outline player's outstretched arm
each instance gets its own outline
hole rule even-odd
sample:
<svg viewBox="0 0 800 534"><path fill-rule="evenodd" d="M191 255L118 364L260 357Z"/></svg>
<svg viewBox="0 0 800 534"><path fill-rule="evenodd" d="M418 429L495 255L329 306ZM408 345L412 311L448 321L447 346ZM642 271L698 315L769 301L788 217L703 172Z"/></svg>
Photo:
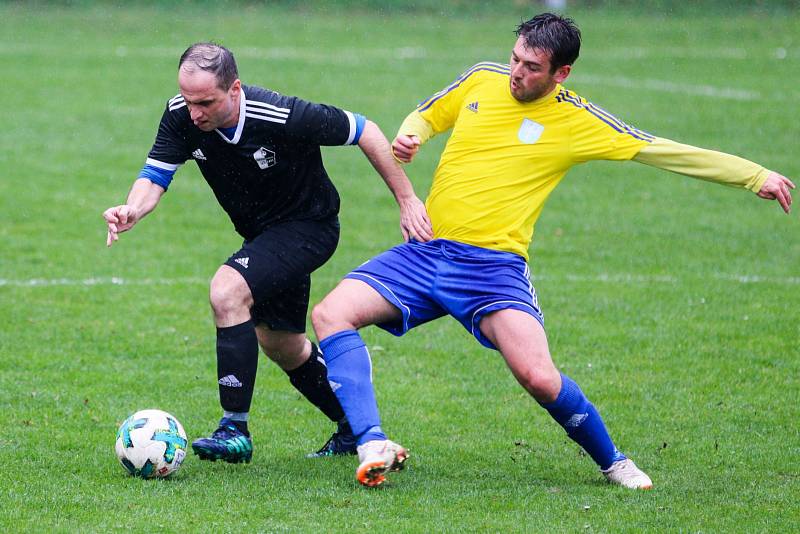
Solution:
<svg viewBox="0 0 800 534"><path fill-rule="evenodd" d="M795 184L787 178L775 172L771 172L757 194L760 197L769 200L777 200L782 208L787 214L790 213L792 201L791 189L795 189Z"/></svg>
<svg viewBox="0 0 800 534"><path fill-rule="evenodd" d="M735 187L749 189L763 199L777 200L785 212L789 214L792 201L790 190L795 187L793 183L783 176L751 161L729 154L678 143L664 138L655 138L650 144L642 148L634 157L635 161L695 178Z"/></svg>
<svg viewBox="0 0 800 534"><path fill-rule="evenodd" d="M401 230L404 240L413 239L420 241L428 241L433 238L432 226L424 205L414 192L413 186L403 170L391 155L391 149L388 141L379 128L374 122L367 120L358 144L373 166L383 179L393 194L400 208L400 222Z"/></svg>
<svg viewBox="0 0 800 534"><path fill-rule="evenodd" d="M109 247L119 239L119 234L130 229L141 219L155 208L164 192L164 188L145 178L139 178L134 182L125 204L111 207L104 211L103 216L107 225L107 246Z"/></svg>

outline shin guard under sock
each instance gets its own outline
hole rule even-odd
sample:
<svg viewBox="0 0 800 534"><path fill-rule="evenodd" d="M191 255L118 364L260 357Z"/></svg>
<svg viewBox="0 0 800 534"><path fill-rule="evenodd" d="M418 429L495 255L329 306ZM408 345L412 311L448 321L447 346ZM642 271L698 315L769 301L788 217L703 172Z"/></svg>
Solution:
<svg viewBox="0 0 800 534"><path fill-rule="evenodd" d="M583 448L602 469L607 469L614 462L626 457L616 449L600 416L593 404L587 399L577 384L568 377L562 374L562 384L560 393L554 402L540 405L566 430L569 437Z"/></svg>
<svg viewBox="0 0 800 534"><path fill-rule="evenodd" d="M332 421L338 423L344 419L344 412L328 381L328 372L322 355L315 344L311 342L312 349L308 360L299 367L286 372L292 385L307 399L328 417Z"/></svg>
<svg viewBox="0 0 800 534"><path fill-rule="evenodd" d="M258 344L253 321L249 320L238 325L227 327L217 328L217 369L220 399L221 406L225 411L245 413L249 411L254 389L258 360Z"/></svg>
<svg viewBox="0 0 800 534"><path fill-rule="evenodd" d="M328 380L343 409L359 445L371 440L379 439L387 439L380 427L380 418L372 384L372 370L369 352L359 334L353 330L346 330L335 334L320 341L320 345L327 367Z"/></svg>

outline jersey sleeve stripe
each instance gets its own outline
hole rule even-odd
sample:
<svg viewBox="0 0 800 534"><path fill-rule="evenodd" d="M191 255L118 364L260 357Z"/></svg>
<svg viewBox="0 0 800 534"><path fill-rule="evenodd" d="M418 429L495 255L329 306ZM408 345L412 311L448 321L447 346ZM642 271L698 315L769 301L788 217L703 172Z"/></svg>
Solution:
<svg viewBox="0 0 800 534"><path fill-rule="evenodd" d="M290 113L291 109L278 107L267 103L252 100L248 100L247 103L248 106L253 106L266 108L272 110L283 113L287 115Z"/></svg>
<svg viewBox="0 0 800 534"><path fill-rule="evenodd" d="M348 120L349 124L349 134L347 139L343 145L351 145L355 137L357 131L356 120L353 114L349 111L343 110Z"/></svg>
<svg viewBox="0 0 800 534"><path fill-rule="evenodd" d="M602 115L610 120L616 121L617 124L624 129L632 133L634 132L642 136L651 138L651 141L655 139L655 137L642 131L635 128L625 123L614 116L610 113L599 107L595 105L590 102L587 102L587 108L591 111L596 112Z"/></svg>
<svg viewBox="0 0 800 534"><path fill-rule="evenodd" d="M510 66L496 63L485 62L477 64L469 69L464 73L449 86L433 95L419 104L416 111L423 112L438 100L450 92L458 87L471 76L477 72L482 71L496 72L502 74L510 74Z"/></svg>
<svg viewBox="0 0 800 534"><path fill-rule="evenodd" d="M488 70L494 72L499 72L505 74L510 74L510 70L509 66L495 63L484 62L475 65L466 71L448 87L438 92L428 99L422 102L418 107L418 111L422 111L421 107L427 105L429 106L433 99L437 99L446 94L457 87L473 74L481 70Z"/></svg>
<svg viewBox="0 0 800 534"><path fill-rule="evenodd" d="M182 164L173 164L159 161L151 158L146 158L146 164L163 170L175 172Z"/></svg>
<svg viewBox="0 0 800 534"><path fill-rule="evenodd" d="M587 109L591 112L601 115L609 119L614 121L628 133L642 140L652 142L655 138L654 136L631 126L623 122L608 112L597 106L587 101Z"/></svg>
<svg viewBox="0 0 800 534"><path fill-rule="evenodd" d="M347 116L350 124L350 132L347 140L343 145L357 145L365 127L367 119L362 115L343 110Z"/></svg>
<svg viewBox="0 0 800 534"><path fill-rule="evenodd" d="M147 163L139 173L139 178L145 178L167 190L176 171L172 170L172 171L161 169Z"/></svg>
<svg viewBox="0 0 800 534"><path fill-rule="evenodd" d="M580 109L584 109L611 127L617 132L627 134L639 140L651 142L656 138L652 135L628 125L611 114L587 101L582 101L578 96L571 94L567 89L562 89L555 99L559 102L566 102Z"/></svg>
<svg viewBox="0 0 800 534"><path fill-rule="evenodd" d="M251 118L282 124L286 123L286 118L280 118L262 115L250 112L246 112L245 115L246 117Z"/></svg>
<svg viewBox="0 0 800 534"><path fill-rule="evenodd" d="M585 109L597 117L607 119L607 121L613 122L616 126L616 130L622 133L625 130L633 129L610 113L586 100L581 100L581 98L565 89L563 91L563 99L576 107Z"/></svg>
<svg viewBox="0 0 800 534"><path fill-rule="evenodd" d="M365 128L367 120L363 115L358 114L354 114L356 122L356 132L352 144L358 144Z"/></svg>
<svg viewBox="0 0 800 534"><path fill-rule="evenodd" d="M247 112L280 118L287 119L289 115L288 113L283 113L274 111L269 109L259 108L251 106L251 102L248 102L245 108L246 113Z"/></svg>
<svg viewBox="0 0 800 534"><path fill-rule="evenodd" d="M168 105L169 111L174 111L183 107L186 106L185 100L181 94L179 94L172 98L168 101Z"/></svg>

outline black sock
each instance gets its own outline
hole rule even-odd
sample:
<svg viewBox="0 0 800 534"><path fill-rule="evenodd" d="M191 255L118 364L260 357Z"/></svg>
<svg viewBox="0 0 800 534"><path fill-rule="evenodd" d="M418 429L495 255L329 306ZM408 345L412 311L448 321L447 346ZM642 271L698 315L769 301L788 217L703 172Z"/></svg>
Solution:
<svg viewBox="0 0 800 534"><path fill-rule="evenodd" d="M217 328L217 366L220 400L223 409L230 412L249 412L253 393L258 361L258 344L253 321L249 320L241 324L229 327Z"/></svg>
<svg viewBox="0 0 800 534"><path fill-rule="evenodd" d="M234 425L238 430L244 434L249 437L250 435L247 421L241 421L231 420L230 423Z"/></svg>
<svg viewBox="0 0 800 534"><path fill-rule="evenodd" d="M225 419L231 424L246 435L249 436L247 414L243 414L238 412L223 411L223 419Z"/></svg>
<svg viewBox="0 0 800 534"><path fill-rule="evenodd" d="M331 421L339 423L344 420L344 412L339 402L331 388L327 376L327 370L321 352L312 341L312 349L309 359L299 367L287 372L291 383L297 390L326 415Z"/></svg>
<svg viewBox="0 0 800 534"><path fill-rule="evenodd" d="M353 433L352 429L346 419L344 419L339 421L337 427L337 431L341 434L352 435Z"/></svg>

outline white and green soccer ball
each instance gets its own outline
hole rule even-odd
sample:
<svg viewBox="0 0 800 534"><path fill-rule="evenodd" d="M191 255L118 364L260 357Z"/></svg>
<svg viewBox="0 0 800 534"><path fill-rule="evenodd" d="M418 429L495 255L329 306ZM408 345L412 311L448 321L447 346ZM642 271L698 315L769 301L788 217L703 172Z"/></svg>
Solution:
<svg viewBox="0 0 800 534"><path fill-rule="evenodd" d="M145 478L160 478L168 476L179 469L186 455L187 436L180 422L169 413L155 409L138 411L126 419L119 428L116 439L115 452L120 462L130 475Z"/></svg>

